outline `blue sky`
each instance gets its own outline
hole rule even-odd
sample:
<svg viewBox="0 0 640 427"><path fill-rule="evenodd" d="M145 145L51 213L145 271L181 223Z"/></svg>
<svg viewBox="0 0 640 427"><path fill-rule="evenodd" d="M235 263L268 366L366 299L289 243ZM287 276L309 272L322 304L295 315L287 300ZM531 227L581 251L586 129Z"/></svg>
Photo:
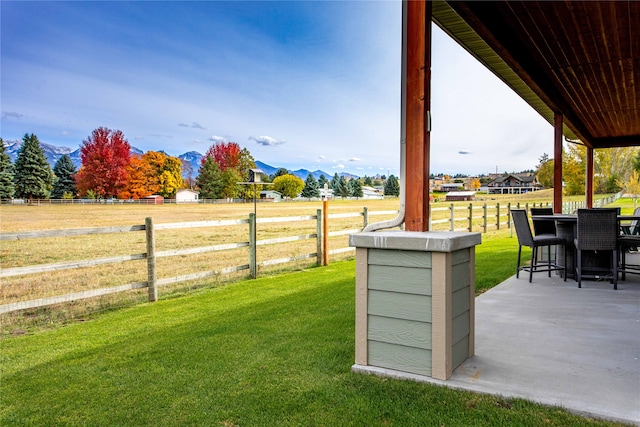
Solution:
<svg viewBox="0 0 640 427"><path fill-rule="evenodd" d="M227 1L169 2L144 1L132 2L18 2L0 1L1 35L1 135L4 140L20 139L25 133L35 133L43 143L76 148L99 126L122 130L131 144L142 150L163 150L174 156L189 151L205 152L215 141L233 141L248 149L255 159L279 167L370 175L399 173L401 25L401 4L397 1L317 1L255 2ZM553 153L553 128L445 34L433 26L431 172L477 174L534 168L543 152Z"/></svg>

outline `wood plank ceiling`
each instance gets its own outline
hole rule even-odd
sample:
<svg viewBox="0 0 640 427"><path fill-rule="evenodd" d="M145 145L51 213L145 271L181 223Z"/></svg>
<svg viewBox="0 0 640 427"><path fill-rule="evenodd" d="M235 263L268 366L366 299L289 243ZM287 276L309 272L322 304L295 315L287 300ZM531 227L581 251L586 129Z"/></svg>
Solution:
<svg viewBox="0 0 640 427"><path fill-rule="evenodd" d="M564 135L571 139L580 138L584 144L593 148L640 145L640 0L612 1L435 1L433 5L433 21L489 68L553 125L554 112L563 113L565 122Z"/></svg>

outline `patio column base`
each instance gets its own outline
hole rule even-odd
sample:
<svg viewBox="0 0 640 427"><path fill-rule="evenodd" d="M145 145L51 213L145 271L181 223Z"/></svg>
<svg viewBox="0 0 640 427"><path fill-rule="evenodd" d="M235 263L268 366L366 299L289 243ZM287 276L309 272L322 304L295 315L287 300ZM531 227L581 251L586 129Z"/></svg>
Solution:
<svg viewBox="0 0 640 427"><path fill-rule="evenodd" d="M381 231L350 235L350 246L356 247L356 333L355 366L381 368L445 380L449 378L456 367L474 354L475 246L481 243L481 233Z"/></svg>

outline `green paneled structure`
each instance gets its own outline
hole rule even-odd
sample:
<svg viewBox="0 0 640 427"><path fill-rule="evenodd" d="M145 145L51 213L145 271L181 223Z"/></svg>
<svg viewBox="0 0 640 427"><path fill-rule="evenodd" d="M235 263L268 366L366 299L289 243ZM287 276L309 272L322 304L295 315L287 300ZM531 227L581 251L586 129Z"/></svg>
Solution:
<svg viewBox="0 0 640 427"><path fill-rule="evenodd" d="M474 340L473 310L475 293L474 270L475 246L481 242L480 233L383 231L351 235L350 244L356 247L357 266L356 297L356 370L365 371L370 367L427 376L439 379L447 379L455 368L473 354Z"/></svg>

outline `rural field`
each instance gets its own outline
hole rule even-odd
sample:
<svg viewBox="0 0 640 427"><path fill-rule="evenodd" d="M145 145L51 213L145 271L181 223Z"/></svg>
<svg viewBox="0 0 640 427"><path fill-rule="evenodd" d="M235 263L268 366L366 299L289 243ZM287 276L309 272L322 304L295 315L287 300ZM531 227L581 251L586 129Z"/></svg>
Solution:
<svg viewBox="0 0 640 427"><path fill-rule="evenodd" d="M246 243L249 239L248 216L254 210L253 202L228 204L177 204L154 205L120 204L62 205L0 205L0 230L3 234L33 231L143 225L147 217L152 217L155 225L201 221L246 220L240 224L160 230L156 232L156 252L167 252L245 242L245 246L226 250L158 258L156 272L158 278L167 278L248 265L249 251ZM274 244L260 244L260 241L285 237L315 235L318 223L316 219L298 219L317 215L323 202L301 202L257 203L257 249L258 275L272 274L287 270L302 270L317 265L317 258L304 255L317 253L317 239L309 238ZM59 237L28 238L15 240L0 240L0 263L3 270L19 267L48 265L146 253L145 231L126 232ZM148 280L146 259L136 259L131 261L87 266L79 268L3 277L0 289L0 305L131 284ZM480 195L474 205L473 219L469 221L469 202L432 202L433 230L449 230L452 207L462 220L455 224L456 229L465 230L472 220L474 231L487 231L483 238L513 235L507 228L507 205L551 203L552 194L548 190L527 195L513 196ZM148 299L145 288L49 306L2 314L2 334L21 326L51 324L114 308L144 302ZM329 262L349 259L355 253L348 248L348 234L360 230L364 225L363 210L368 208L368 223L395 218L400 200L393 198L382 200L333 200L328 203L328 231L337 234L328 238L328 249L337 252L330 255ZM159 290L160 299L182 294L194 289L213 286L248 277L248 269L243 268L227 274L215 274L205 279L183 281L162 286ZM268 260L284 258L297 258L290 262L271 265ZM496 215L498 203L501 227L498 231ZM488 221L481 219L485 203ZM270 218L279 218L280 222L264 222Z"/></svg>
<svg viewBox="0 0 640 427"><path fill-rule="evenodd" d="M281 426L404 425L491 426L495 425L612 426L620 424L583 418L554 407L546 407L522 400L466 392L433 385L350 373L354 348L354 297L355 261L332 260L327 268L285 267L290 271L216 288L216 280L207 280L169 291L162 289L159 303L133 305L145 301L143 291L137 298L89 300L2 317L2 404L0 408L0 425L158 425ZM7 233L4 220L18 230L143 224L144 217L152 215L157 223L244 217L252 210L248 205L170 206L2 206L2 233ZM18 264L17 243L41 242L29 249L30 263L42 263L69 257L105 256L103 252L141 251L143 236L132 242L117 236L139 235L139 231L112 235L77 236L97 238L96 242L54 238L1 242L3 269L7 258ZM476 283L480 293L513 274L517 243L508 229L485 233L476 255ZM219 229L187 229L189 237L172 234L162 239L162 246L202 244L207 240L246 239L245 234ZM312 215L320 206L316 203L286 203L258 206L258 217ZM357 212L367 205L370 211L395 210L397 199L377 202L331 202L329 209L335 213ZM336 218L331 228L362 226L362 217ZM125 273L122 265L116 265L102 279L109 283ZM298 223L275 223L274 234L292 232L285 228ZM35 281L28 279L26 289L35 287ZM93 269L84 278L90 284Z"/></svg>

